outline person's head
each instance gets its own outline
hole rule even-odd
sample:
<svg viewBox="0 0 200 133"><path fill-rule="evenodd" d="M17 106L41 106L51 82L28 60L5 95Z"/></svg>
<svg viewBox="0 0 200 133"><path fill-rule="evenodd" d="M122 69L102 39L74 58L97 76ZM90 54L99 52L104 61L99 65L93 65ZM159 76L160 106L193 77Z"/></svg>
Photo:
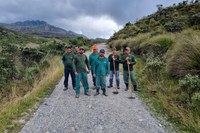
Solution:
<svg viewBox="0 0 200 133"><path fill-rule="evenodd" d="M67 46L66 49L66 53L71 53L71 46Z"/></svg>
<svg viewBox="0 0 200 133"><path fill-rule="evenodd" d="M115 47L113 48L112 49L112 54L115 55L116 55L117 52Z"/></svg>
<svg viewBox="0 0 200 133"><path fill-rule="evenodd" d="M82 47L79 48L79 53L82 54L85 52L85 49Z"/></svg>
<svg viewBox="0 0 200 133"><path fill-rule="evenodd" d="M105 50L104 49L100 49L99 53L100 51L100 57L104 57L105 53Z"/></svg>
<svg viewBox="0 0 200 133"><path fill-rule="evenodd" d="M125 50L125 54L130 54L130 47L126 47Z"/></svg>
<svg viewBox="0 0 200 133"><path fill-rule="evenodd" d="M93 49L93 53L96 53L94 54L98 53L98 49L96 45L95 45L91 48Z"/></svg>
<svg viewBox="0 0 200 133"><path fill-rule="evenodd" d="M74 49L77 54L79 51L79 47L77 46L75 46Z"/></svg>

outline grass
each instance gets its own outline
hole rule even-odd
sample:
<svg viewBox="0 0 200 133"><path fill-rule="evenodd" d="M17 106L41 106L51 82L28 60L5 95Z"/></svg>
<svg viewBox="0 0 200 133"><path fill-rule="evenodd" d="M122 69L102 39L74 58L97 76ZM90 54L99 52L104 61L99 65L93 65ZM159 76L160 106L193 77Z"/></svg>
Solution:
<svg viewBox="0 0 200 133"><path fill-rule="evenodd" d="M141 71L144 67L145 64L143 63L141 59L138 59L138 62L136 66L135 64L135 69L137 77L137 82L138 80L139 86L142 88L142 92L138 94L149 106L152 110L156 112L156 115L161 115L163 120L163 118L165 118L171 123L173 124L173 127L176 132L199 133L200 129L200 113L191 109L187 108L185 102L184 104L185 97L179 90L179 89L177 81L175 81L169 78L165 75L164 74L160 76L158 81L153 80L146 75L147 74L142 74ZM170 129L169 124L165 125Z"/></svg>
<svg viewBox="0 0 200 133"><path fill-rule="evenodd" d="M61 61L60 57L56 57L52 59L51 62L53 62L49 68L42 73L42 78L35 81L34 86L31 92L27 93L24 97L19 97L15 98L9 102L8 102L2 106L1 105L0 118L0 132L5 132L6 130L10 132L15 132L20 130L22 126L22 122L21 124L19 120L20 120L23 118L27 119L30 117L30 113L36 109L37 108L36 103L41 102L41 101L43 98L48 96L52 91L54 87L57 82L61 77L63 73L62 65L61 64L60 59Z"/></svg>

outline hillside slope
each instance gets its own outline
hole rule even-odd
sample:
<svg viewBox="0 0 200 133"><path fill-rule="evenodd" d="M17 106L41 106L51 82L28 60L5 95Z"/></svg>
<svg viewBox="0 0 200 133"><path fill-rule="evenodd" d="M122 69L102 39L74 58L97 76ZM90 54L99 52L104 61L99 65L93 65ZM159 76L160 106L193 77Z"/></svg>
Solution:
<svg viewBox="0 0 200 133"><path fill-rule="evenodd" d="M141 95L147 103L156 110L156 112L163 114L170 122L172 122L177 132L181 132L198 133L200 130L200 78L200 4L197 0L195 3L188 3L184 1L176 5L170 7L164 8L160 5L158 7L158 12L143 18L132 24L129 22L125 24L124 28L117 32L109 39L107 44L111 47L115 47L119 50L123 50L124 47L129 46L134 54L138 57L135 67L138 83L142 91Z"/></svg>

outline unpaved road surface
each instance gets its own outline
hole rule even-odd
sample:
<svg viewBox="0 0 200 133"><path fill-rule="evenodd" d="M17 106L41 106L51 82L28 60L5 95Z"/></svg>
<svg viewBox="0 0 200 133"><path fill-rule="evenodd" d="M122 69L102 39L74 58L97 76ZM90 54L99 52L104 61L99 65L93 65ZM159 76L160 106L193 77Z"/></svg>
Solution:
<svg viewBox="0 0 200 133"><path fill-rule="evenodd" d="M142 102L134 92L135 99L127 99L130 95L130 91L124 91L123 77L120 74L121 84L118 96L113 94L114 88L107 88L107 92L108 96L106 97L101 94L95 97L95 90L89 89L92 96L88 97L83 94L83 89L81 86L81 93L79 98L75 98L75 92L72 88L71 83L71 77L69 84L70 89L66 91L63 91L64 86L63 84L64 78L61 79L59 83L55 86L55 90L53 92L49 97L44 100L44 102L35 113L33 117L27 122L23 128L20 133L84 133L163 133L167 132L155 118L151 115ZM89 73L88 78L89 84L91 89L93 86L91 76ZM105 48L105 45L101 44L98 48ZM107 86L109 80L107 77Z"/></svg>

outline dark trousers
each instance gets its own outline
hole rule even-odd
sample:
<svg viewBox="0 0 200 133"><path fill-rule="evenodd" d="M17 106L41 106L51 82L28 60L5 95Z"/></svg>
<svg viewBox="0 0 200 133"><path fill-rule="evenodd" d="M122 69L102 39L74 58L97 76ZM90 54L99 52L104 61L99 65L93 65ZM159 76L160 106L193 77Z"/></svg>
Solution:
<svg viewBox="0 0 200 133"><path fill-rule="evenodd" d="M69 73L71 75L72 83L73 88L77 86L76 85L75 72L73 70L69 69L66 69L65 67L64 72L65 76L64 85L66 87L68 87L68 85Z"/></svg>
<svg viewBox="0 0 200 133"><path fill-rule="evenodd" d="M96 77L93 76L94 72L92 69L91 73L92 71L92 75L93 85L96 86Z"/></svg>

